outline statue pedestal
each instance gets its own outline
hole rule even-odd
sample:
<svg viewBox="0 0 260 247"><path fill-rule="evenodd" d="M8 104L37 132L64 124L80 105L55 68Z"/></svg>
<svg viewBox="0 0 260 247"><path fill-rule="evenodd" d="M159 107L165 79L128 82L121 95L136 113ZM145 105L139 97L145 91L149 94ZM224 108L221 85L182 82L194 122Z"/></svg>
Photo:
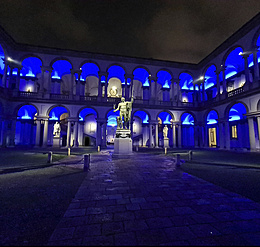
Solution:
<svg viewBox="0 0 260 247"><path fill-rule="evenodd" d="M54 136L53 139L53 147L60 147L60 136Z"/></svg>
<svg viewBox="0 0 260 247"><path fill-rule="evenodd" d="M164 138L163 142L164 140L164 148L169 148L169 138Z"/></svg>
<svg viewBox="0 0 260 247"><path fill-rule="evenodd" d="M117 158L129 158L129 156L133 155L132 148L132 142L131 135L131 131L126 129L120 129L116 131L116 137L114 140L114 152L112 156L112 157Z"/></svg>

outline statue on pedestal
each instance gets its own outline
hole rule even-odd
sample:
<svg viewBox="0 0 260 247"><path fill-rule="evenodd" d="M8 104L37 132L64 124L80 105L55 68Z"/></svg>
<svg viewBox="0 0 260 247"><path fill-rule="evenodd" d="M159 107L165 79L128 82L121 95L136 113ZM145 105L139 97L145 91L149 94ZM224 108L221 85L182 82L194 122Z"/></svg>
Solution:
<svg viewBox="0 0 260 247"><path fill-rule="evenodd" d="M114 112L120 110L120 114L118 118L117 116L117 129L130 129L130 125L131 115L133 99L133 95L132 94L131 101L125 101L125 98L123 97L121 98L121 102L119 103L117 108L115 110L115 105L114 108Z"/></svg>
<svg viewBox="0 0 260 247"><path fill-rule="evenodd" d="M60 135L61 128L59 122L58 121L54 124L53 133L54 137L59 137Z"/></svg>
<svg viewBox="0 0 260 247"><path fill-rule="evenodd" d="M166 124L163 129L163 133L164 139L167 138L168 134L168 128Z"/></svg>

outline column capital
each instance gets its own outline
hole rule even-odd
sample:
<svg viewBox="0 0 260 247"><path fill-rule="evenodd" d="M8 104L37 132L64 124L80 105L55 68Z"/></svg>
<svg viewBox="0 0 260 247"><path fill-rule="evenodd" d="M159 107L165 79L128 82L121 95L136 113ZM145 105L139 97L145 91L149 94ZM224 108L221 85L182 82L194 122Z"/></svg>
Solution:
<svg viewBox="0 0 260 247"><path fill-rule="evenodd" d="M107 123L107 119L105 118L96 118L97 123L98 123L102 124Z"/></svg>
<svg viewBox="0 0 260 247"><path fill-rule="evenodd" d="M243 53L240 55L244 58L242 59L247 59L250 55L250 53Z"/></svg>
<svg viewBox="0 0 260 247"><path fill-rule="evenodd" d="M36 115L36 120L48 120L49 118L49 116L39 115L37 117Z"/></svg>
<svg viewBox="0 0 260 247"><path fill-rule="evenodd" d="M150 125L154 124L158 124L159 123L158 120L149 120L149 125L152 124Z"/></svg>
<svg viewBox="0 0 260 247"><path fill-rule="evenodd" d="M78 72L79 71L81 70L76 70L72 68L73 69L70 69L71 74L74 74Z"/></svg>
<svg viewBox="0 0 260 247"><path fill-rule="evenodd" d="M108 76L108 72L104 72L100 71L98 73L99 76L103 76L107 77Z"/></svg>
<svg viewBox="0 0 260 247"><path fill-rule="evenodd" d="M158 78L158 77L153 76L149 76L148 78L151 82L152 80L156 82L157 82Z"/></svg>
<svg viewBox="0 0 260 247"><path fill-rule="evenodd" d="M222 72L226 70L227 67L225 65L221 65L219 69L220 73L222 70Z"/></svg>
<svg viewBox="0 0 260 247"><path fill-rule="evenodd" d="M125 74L124 77L127 78L133 79L134 77L134 75L132 74Z"/></svg>
<svg viewBox="0 0 260 247"><path fill-rule="evenodd" d="M75 120L75 122L79 121L79 117L69 117L66 119L70 122L74 122Z"/></svg>
<svg viewBox="0 0 260 247"><path fill-rule="evenodd" d="M53 68L50 66L40 66L42 71L45 72L47 71L52 72Z"/></svg>
<svg viewBox="0 0 260 247"><path fill-rule="evenodd" d="M177 84L181 83L180 82L180 79L178 78L172 78L172 81L176 83Z"/></svg>

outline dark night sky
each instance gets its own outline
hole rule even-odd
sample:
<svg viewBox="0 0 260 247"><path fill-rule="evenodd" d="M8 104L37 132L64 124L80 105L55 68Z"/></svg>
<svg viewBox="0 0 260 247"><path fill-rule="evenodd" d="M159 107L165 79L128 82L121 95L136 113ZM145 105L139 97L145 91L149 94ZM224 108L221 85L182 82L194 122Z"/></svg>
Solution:
<svg viewBox="0 0 260 247"><path fill-rule="evenodd" d="M198 63L249 20L260 12L260 0L83 0L40 0L0 0L0 25L13 37L16 42L21 43L83 51L139 57L176 61L179 62Z"/></svg>

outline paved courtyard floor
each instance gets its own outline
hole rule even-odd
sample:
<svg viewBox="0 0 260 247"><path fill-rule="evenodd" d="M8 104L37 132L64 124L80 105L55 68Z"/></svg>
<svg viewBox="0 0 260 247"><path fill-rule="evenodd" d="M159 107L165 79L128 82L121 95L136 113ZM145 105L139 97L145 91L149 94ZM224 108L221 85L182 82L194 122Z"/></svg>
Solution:
<svg viewBox="0 0 260 247"><path fill-rule="evenodd" d="M182 245L245 246L260 245L260 204L254 201L197 177L191 175L175 165L171 156L160 154L140 153L136 152L130 159L113 159L111 150L104 150L99 153L91 153L90 169L65 213L49 239L48 245L110 245L119 246L150 245L154 246L167 245Z"/></svg>

